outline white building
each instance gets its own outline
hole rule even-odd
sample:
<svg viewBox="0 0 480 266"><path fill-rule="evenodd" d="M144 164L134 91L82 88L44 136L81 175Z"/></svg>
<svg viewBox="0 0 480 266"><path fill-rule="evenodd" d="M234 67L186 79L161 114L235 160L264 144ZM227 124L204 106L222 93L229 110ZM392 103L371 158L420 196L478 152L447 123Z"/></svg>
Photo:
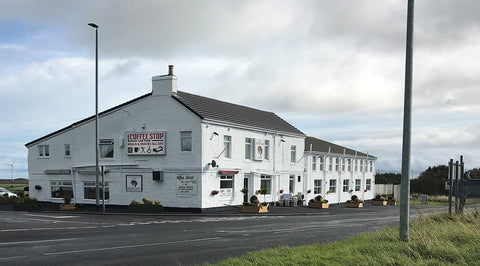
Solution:
<svg viewBox="0 0 480 266"><path fill-rule="evenodd" d="M267 188L267 196L259 195L261 201L277 202L282 194L301 194L308 200L320 194L332 203L345 202L353 193L363 199L373 198L374 163L376 158L320 140L307 137L299 130L273 113L177 91L177 77L173 75L173 66L169 66L169 75L152 76L152 92L100 113L99 120L100 165L104 170L106 205L128 205L133 201L140 201L144 198L159 199L165 207L204 210L210 208L241 204L262 188ZM75 203L96 204L95 141L95 115L26 144L28 153L30 196L46 202L62 203L64 195L71 195ZM246 196L240 191L244 188L249 189Z"/></svg>
<svg viewBox="0 0 480 266"><path fill-rule="evenodd" d="M337 203L349 201L352 195L356 195L359 199L369 200L373 198L375 194L374 192L375 168L376 157L312 137L306 137L305 142L306 155L305 166L306 176L308 176L308 187L312 188L307 199L320 195L329 201L329 203Z"/></svg>
<svg viewBox="0 0 480 266"><path fill-rule="evenodd" d="M305 194L304 174L305 166L303 154L305 135L300 131L273 113L254 109L182 92L177 90L177 77L173 75L173 66L169 66L169 75L152 76L152 92L100 113L99 120L100 165L104 167L106 205L126 205L143 199L160 200L165 207L201 209L241 204L263 186L268 189L265 201L277 201L281 191ZM72 203L96 204L95 141L95 115L26 144L28 152L30 195L41 201L62 203L64 195L73 195ZM245 197L241 190L245 186L249 191Z"/></svg>

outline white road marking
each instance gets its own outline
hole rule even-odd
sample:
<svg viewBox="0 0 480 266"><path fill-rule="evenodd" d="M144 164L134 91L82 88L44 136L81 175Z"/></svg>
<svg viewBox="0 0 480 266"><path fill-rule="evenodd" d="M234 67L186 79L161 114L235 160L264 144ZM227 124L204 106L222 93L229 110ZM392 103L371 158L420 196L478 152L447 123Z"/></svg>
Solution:
<svg viewBox="0 0 480 266"><path fill-rule="evenodd" d="M147 244L130 245L122 246L111 247L99 248L90 249L78 250L65 251L59 252L45 253L44 255L46 256L57 255L70 254L79 253L96 252L96 251L115 250L120 249L137 248L155 246L167 245L185 243L190 243L202 241L208 241L220 239L222 237L214 237L210 238L205 238L186 240L175 241L167 242L163 242Z"/></svg>
<svg viewBox="0 0 480 266"><path fill-rule="evenodd" d="M50 218L61 219L72 218L76 218L80 216L64 215L60 216L48 215L32 214L22 214L26 216L41 217Z"/></svg>
<svg viewBox="0 0 480 266"><path fill-rule="evenodd" d="M53 242L57 242L66 241L77 240L81 238L67 238L65 239L60 239L42 240L35 240L25 241L7 242L0 242L0 246L11 245L27 244L34 243L40 243Z"/></svg>

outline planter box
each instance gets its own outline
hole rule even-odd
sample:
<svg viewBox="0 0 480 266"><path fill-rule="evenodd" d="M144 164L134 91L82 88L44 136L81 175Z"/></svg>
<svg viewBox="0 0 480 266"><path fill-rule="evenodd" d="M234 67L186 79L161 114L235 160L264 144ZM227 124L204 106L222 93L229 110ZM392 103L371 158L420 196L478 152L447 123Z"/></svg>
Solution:
<svg viewBox="0 0 480 266"><path fill-rule="evenodd" d="M398 205L398 201L395 201L391 200L393 201L388 201L387 204L390 205Z"/></svg>
<svg viewBox="0 0 480 266"><path fill-rule="evenodd" d="M64 210L68 211L69 210L74 210L77 208L72 204L61 204L60 206L60 210Z"/></svg>
<svg viewBox="0 0 480 266"><path fill-rule="evenodd" d="M348 202L344 205L348 208L363 208L363 202Z"/></svg>
<svg viewBox="0 0 480 266"><path fill-rule="evenodd" d="M242 212L253 213L268 213L268 209L269 205L268 204L265 206L261 205L257 206L241 206L241 210Z"/></svg>
<svg viewBox="0 0 480 266"><path fill-rule="evenodd" d="M372 200L372 205L378 205L385 206L387 205L387 201L386 200L384 201Z"/></svg>
<svg viewBox="0 0 480 266"><path fill-rule="evenodd" d="M308 207L312 208L316 208L325 209L329 208L329 204L327 203L316 201L312 202L310 202L308 203Z"/></svg>

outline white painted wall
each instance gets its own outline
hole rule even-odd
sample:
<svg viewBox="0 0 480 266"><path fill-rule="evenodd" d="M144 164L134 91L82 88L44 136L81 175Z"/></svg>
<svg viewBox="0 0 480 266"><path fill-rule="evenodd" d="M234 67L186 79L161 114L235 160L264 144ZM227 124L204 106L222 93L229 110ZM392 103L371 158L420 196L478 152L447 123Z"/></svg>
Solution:
<svg viewBox="0 0 480 266"><path fill-rule="evenodd" d="M307 151L305 163L306 175L308 178L308 187L313 192L307 195L307 201L319 195L320 195L329 201L329 203L342 203L350 200L352 195L357 195L360 199L369 200L374 197L375 189L374 178L375 174L375 170L374 166L371 171L363 169L361 172L359 167L356 172L353 166L348 172L348 166L342 171L341 158L360 159L360 157L357 157L340 154L332 154ZM331 172L329 169L329 160L336 157L340 157L340 163L338 171L335 170L335 161L334 161ZM322 189L320 194L314 194L314 180L318 180L322 180ZM336 180L337 184L335 193L328 193L330 186L330 180ZM349 189L354 190L351 192L343 192L343 180L349 180ZM360 191L355 191L355 179L361 179L361 186ZM371 190L365 191L367 178L371 180ZM313 156L316 156L317 163L316 166L316 170L312 169ZM324 160L323 170L320 170L320 155ZM369 159L375 166L375 160Z"/></svg>

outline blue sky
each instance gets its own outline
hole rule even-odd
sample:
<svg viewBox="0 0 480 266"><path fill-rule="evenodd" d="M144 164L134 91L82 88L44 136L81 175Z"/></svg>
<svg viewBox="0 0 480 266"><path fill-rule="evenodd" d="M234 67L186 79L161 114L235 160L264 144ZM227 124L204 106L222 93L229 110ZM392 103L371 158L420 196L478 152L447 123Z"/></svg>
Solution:
<svg viewBox="0 0 480 266"><path fill-rule="evenodd" d="M166 73L168 64L174 64L180 90L235 103L275 112L308 135L323 139L378 156L377 171L400 171L401 165L406 18L406 1L234 1L100 1L20 1L6 0L0 2L0 105L4 114L0 119L0 178L10 178L10 164L14 161L14 177L27 177L27 150L23 144L94 114L94 30L86 25L92 21L99 25L99 87L100 109L104 110L151 91L151 77ZM412 151L412 177L432 165L446 164L450 158L457 160L460 154L464 155L467 168L479 167L480 155L479 120L480 48L480 2L472 0L440 1L417 1L415 8Z"/></svg>

